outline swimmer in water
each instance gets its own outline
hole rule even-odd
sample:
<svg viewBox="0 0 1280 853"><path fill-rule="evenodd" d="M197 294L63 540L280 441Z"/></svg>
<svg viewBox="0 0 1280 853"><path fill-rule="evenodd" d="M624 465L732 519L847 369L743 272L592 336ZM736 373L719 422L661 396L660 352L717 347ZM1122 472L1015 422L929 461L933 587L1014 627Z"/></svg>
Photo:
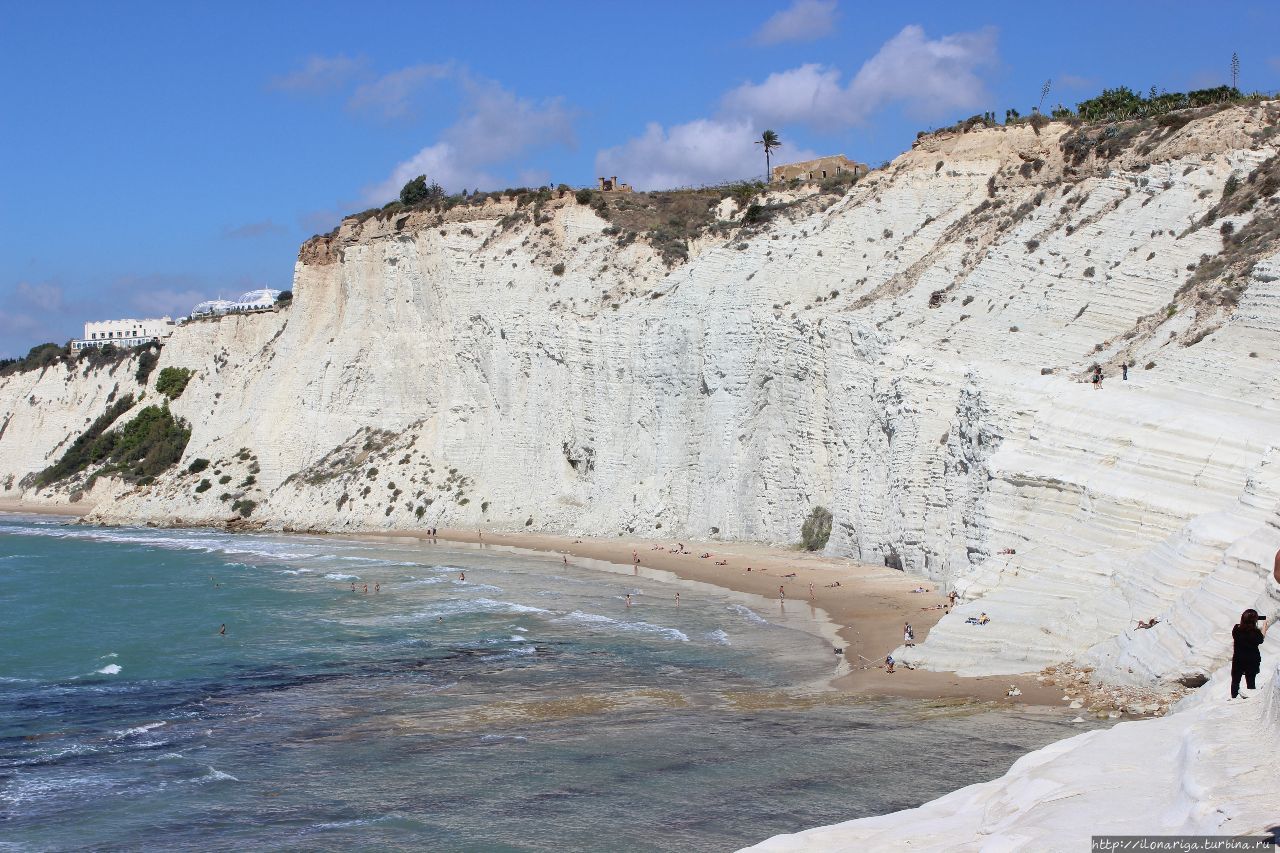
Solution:
<svg viewBox="0 0 1280 853"><path fill-rule="evenodd" d="M460 572L459 581L461 581L465 582L466 578L465 576L465 572Z"/></svg>
<svg viewBox="0 0 1280 853"><path fill-rule="evenodd" d="M219 634L223 636L225 636L226 632L226 628L225 623L223 623L220 628Z"/></svg>
<svg viewBox="0 0 1280 853"><path fill-rule="evenodd" d="M381 592L380 591L380 584L376 582L375 585L375 593Z"/></svg>
<svg viewBox="0 0 1280 853"><path fill-rule="evenodd" d="M351 592L356 592L356 587L353 581L351 584Z"/></svg>
<svg viewBox="0 0 1280 853"><path fill-rule="evenodd" d="M367 584L363 584L363 594L367 594L368 592L368 588Z"/></svg>
<svg viewBox="0 0 1280 853"><path fill-rule="evenodd" d="M678 591L675 595L675 604L678 609L680 605L680 594Z"/></svg>
<svg viewBox="0 0 1280 853"><path fill-rule="evenodd" d="M625 597L625 606L630 609L632 602L632 597L629 592Z"/></svg>

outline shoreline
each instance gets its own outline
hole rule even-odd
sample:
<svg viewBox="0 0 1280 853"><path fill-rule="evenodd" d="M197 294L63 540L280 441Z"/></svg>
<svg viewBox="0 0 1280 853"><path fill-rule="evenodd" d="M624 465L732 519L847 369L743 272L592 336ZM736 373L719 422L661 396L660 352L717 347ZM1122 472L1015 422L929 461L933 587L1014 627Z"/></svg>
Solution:
<svg viewBox="0 0 1280 853"><path fill-rule="evenodd" d="M884 669L883 658L902 643L904 622L910 622L920 643L945 612L936 606L946 601L937 584L893 569L864 564L850 559L748 542L684 542L685 553L671 553L675 543L628 537L612 539L541 533L497 533L442 528L438 541L501 547L610 564L623 572L632 569L632 554L639 558L638 567L776 602L779 608L809 607L814 620L827 622L843 652L843 662L829 687L849 695L929 700L966 700L1001 704L1064 708L1061 687L1038 681L1036 675L964 677L955 674L899 667L891 674ZM0 499L0 513L48 515L71 519L86 515L94 506L50 505ZM424 532L415 530L359 531L292 530L285 533L371 539L429 540ZM1011 686L1019 688L1021 695L1008 697ZM917 588L929 589L926 593L911 592ZM781 585L786 600L778 598Z"/></svg>
<svg viewBox="0 0 1280 853"><path fill-rule="evenodd" d="M818 622L828 622L843 649L844 666L829 683L832 688L849 695L914 699L923 701L958 699L1001 704L1064 708L1061 687L1037 681L1036 675L970 677L899 667L891 674L883 668L884 657L901 644L904 622L910 622L920 643L944 613L935 606L946 602L937 584L895 570L860 563L854 560L748 542L683 542L686 553L671 553L674 544L636 538L575 537L557 534L476 532L443 528L436 538L442 542L499 547L610 564L622 572L630 571L633 552L639 559L638 568L666 573L685 581L701 583L775 602L779 608L808 607ZM333 532L306 531L313 534L369 539L430 540L422 531ZM1008 697L1011 686L1020 689L1021 695ZM912 593L917 586L931 590L927 593ZM785 602L779 599L778 586L785 590Z"/></svg>

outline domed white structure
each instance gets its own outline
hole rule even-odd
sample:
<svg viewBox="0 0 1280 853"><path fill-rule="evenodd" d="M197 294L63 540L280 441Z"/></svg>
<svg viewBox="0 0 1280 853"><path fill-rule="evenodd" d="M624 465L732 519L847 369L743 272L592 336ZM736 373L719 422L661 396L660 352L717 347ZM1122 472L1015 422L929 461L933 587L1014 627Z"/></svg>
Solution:
<svg viewBox="0 0 1280 853"><path fill-rule="evenodd" d="M227 313L233 310L236 303L228 300L218 299L201 302L191 310L191 317L197 317L214 316Z"/></svg>
<svg viewBox="0 0 1280 853"><path fill-rule="evenodd" d="M250 291L243 294L237 299L232 310L238 312L243 312L269 309L273 307L277 298L282 291L274 289L263 288Z"/></svg>

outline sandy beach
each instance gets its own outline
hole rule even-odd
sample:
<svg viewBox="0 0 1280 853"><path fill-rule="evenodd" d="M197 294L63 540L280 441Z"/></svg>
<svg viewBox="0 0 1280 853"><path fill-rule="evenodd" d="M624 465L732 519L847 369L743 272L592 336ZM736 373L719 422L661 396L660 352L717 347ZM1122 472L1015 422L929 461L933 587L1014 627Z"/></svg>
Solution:
<svg viewBox="0 0 1280 853"><path fill-rule="evenodd" d="M683 579L706 583L775 600L779 607L811 607L820 609L836 626L851 671L833 681L836 688L854 694L929 699L960 699L1062 707L1062 688L1041 683L1034 676L967 678L952 673L911 670L899 666L890 674L883 665L885 656L902 643L904 623L910 622L920 643L944 613L946 598L939 585L901 572L845 559L753 543L683 542L684 552L674 553L677 543L625 537L610 539L536 534L513 534L441 529L439 540L487 544L546 552L628 566L636 556L642 567L669 572ZM385 535L423 538L419 532L400 531ZM1007 695L1013 685L1022 692L1015 698Z"/></svg>
<svg viewBox="0 0 1280 853"><path fill-rule="evenodd" d="M1062 688L1038 682L1034 676L968 678L949 673L898 668L890 674L884 666L885 656L902 643L904 623L912 624L917 642L922 642L944 612L947 599L939 585L898 571L841 558L754 543L728 542L666 542L626 537L607 539L532 533L501 533L442 528L437 538L444 541L501 546L563 555L571 559L601 561L628 568L636 557L643 568L668 572L680 578L756 595L778 602L778 608L819 608L836 627L850 671L832 682L836 688L853 694L928 699L960 699L1062 707ZM82 516L92 509L91 503L51 505L0 499L0 512L47 514L71 518ZM422 531L366 531L340 535L425 539ZM1012 685L1022 692L1016 697L1007 696Z"/></svg>
<svg viewBox="0 0 1280 853"><path fill-rule="evenodd" d="M51 504L30 502L0 497L0 512L53 515L57 516L78 518L83 516L93 509L93 504L86 501L74 504Z"/></svg>

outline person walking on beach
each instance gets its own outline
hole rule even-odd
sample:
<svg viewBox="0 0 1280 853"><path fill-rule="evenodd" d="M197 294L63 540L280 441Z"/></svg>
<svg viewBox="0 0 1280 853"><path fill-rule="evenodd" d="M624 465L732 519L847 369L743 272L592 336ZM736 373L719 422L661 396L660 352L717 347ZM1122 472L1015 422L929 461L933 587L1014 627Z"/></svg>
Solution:
<svg viewBox="0 0 1280 853"><path fill-rule="evenodd" d="M779 585L779 596L780 600L785 600L785 589L784 585Z"/></svg>
<svg viewBox="0 0 1280 853"><path fill-rule="evenodd" d="M1101 366L1095 366L1093 375L1091 380L1095 389L1096 390L1100 389L1102 384L1103 378L1102 370Z"/></svg>
<svg viewBox="0 0 1280 853"><path fill-rule="evenodd" d="M909 646L914 646L914 632L909 622L904 624L904 645Z"/></svg>
<svg viewBox="0 0 1280 853"><path fill-rule="evenodd" d="M1251 608L1243 612L1239 623L1232 628L1233 648L1230 695L1232 699L1240 697L1240 682L1243 675L1248 690L1255 690L1255 680L1261 665L1260 647L1263 642L1267 626L1258 627L1259 620L1266 619Z"/></svg>

